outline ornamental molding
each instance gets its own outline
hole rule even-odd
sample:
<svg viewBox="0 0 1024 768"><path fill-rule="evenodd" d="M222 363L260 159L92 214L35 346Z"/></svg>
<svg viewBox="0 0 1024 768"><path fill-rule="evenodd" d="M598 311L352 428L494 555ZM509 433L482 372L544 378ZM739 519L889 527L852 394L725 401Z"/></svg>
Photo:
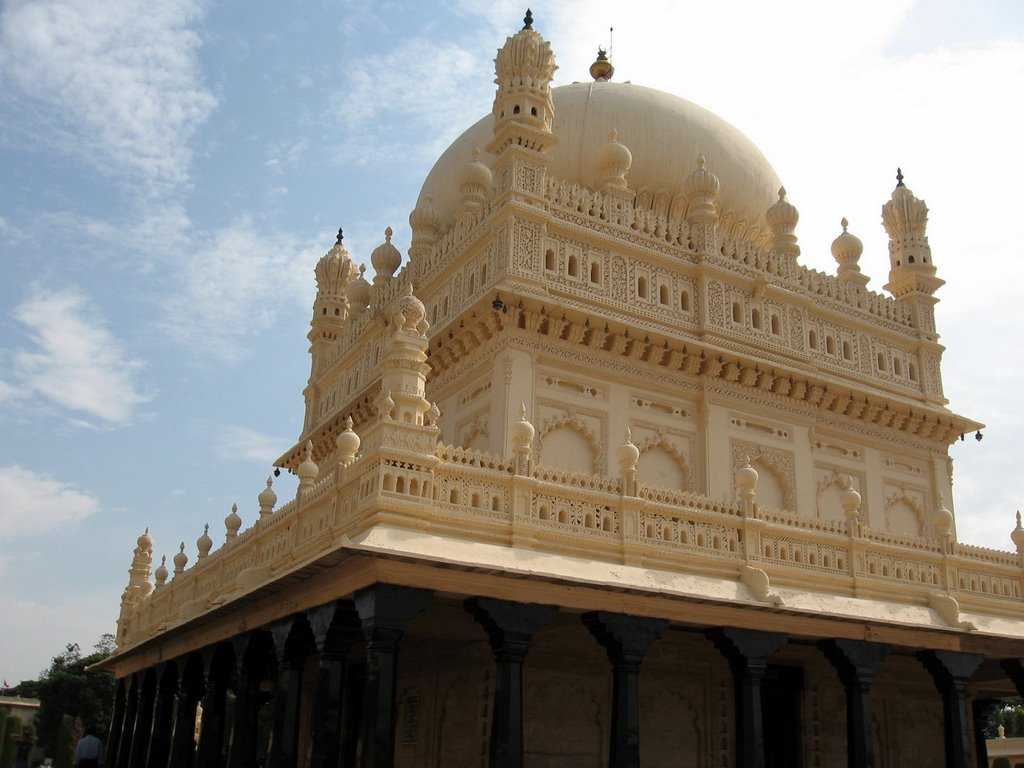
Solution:
<svg viewBox="0 0 1024 768"><path fill-rule="evenodd" d="M795 491L796 482L794 458L792 452L770 447L747 441L732 439L730 442L732 459L734 494L739 492L735 485L735 471L746 465L747 461L768 470L780 485L783 493L783 511L796 512Z"/></svg>

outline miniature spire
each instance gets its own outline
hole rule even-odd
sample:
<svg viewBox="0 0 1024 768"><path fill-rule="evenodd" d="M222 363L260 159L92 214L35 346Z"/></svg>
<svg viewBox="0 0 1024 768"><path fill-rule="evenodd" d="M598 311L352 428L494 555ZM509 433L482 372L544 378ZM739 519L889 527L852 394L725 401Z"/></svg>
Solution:
<svg viewBox="0 0 1024 768"><path fill-rule="evenodd" d="M930 295L943 283L936 277L927 235L928 208L924 201L917 198L905 184L902 173L898 172L897 185L882 209L883 224L889 237L890 271L888 289L898 297L914 290Z"/></svg>
<svg viewBox="0 0 1024 768"><path fill-rule="evenodd" d="M490 192L493 181L493 175L491 170L481 159L482 155L479 147L473 147L472 158L463 168L460 177L460 189L463 205L466 210L475 212L481 210Z"/></svg>
<svg viewBox="0 0 1024 768"><path fill-rule="evenodd" d="M370 284L365 278L364 274L366 270L365 265L359 265L359 274L349 285L346 291L346 295L352 309L357 313L363 312L369 306L371 298Z"/></svg>
<svg viewBox="0 0 1024 768"><path fill-rule="evenodd" d="M359 449L361 441L358 435L353 430L353 421L350 415L345 418L345 429L336 436L336 446L339 452L339 460L343 466L346 466L354 460Z"/></svg>
<svg viewBox="0 0 1024 768"><path fill-rule="evenodd" d="M904 187L904 179L901 168L898 166L896 175L897 183L897 187Z"/></svg>
<svg viewBox="0 0 1024 768"><path fill-rule="evenodd" d="M609 133L607 142L602 149L599 162L602 175L602 187L606 189L610 188L625 189L628 185L625 177L632 165L632 154L628 147L619 141L618 132L613 128Z"/></svg>
<svg viewBox="0 0 1024 768"><path fill-rule="evenodd" d="M1015 546L1019 554L1024 554L1024 527L1022 527L1022 522L1021 513L1018 509L1016 513L1016 525L1011 534L1011 539Z"/></svg>
<svg viewBox="0 0 1024 768"><path fill-rule="evenodd" d="M770 250L795 260L801 254L797 239L794 233L799 219L799 214L795 206L787 201L785 188L780 186L777 202L766 211L766 219L772 234Z"/></svg>
<svg viewBox="0 0 1024 768"><path fill-rule="evenodd" d="M631 427L627 424L625 428L625 441L617 448L617 456L623 483L623 493L628 496L637 496L637 466L640 456L640 449L632 442Z"/></svg>
<svg viewBox="0 0 1024 768"><path fill-rule="evenodd" d="M839 480L840 492L840 503L848 522L851 530L858 520L862 499L861 495L853 486L853 480L851 476L845 474L840 476Z"/></svg>
<svg viewBox="0 0 1024 768"><path fill-rule="evenodd" d="M691 224L710 224L717 220L718 215L716 202L720 189L720 182L718 178L713 172L706 168L706 157L701 153L698 158L696 168L686 179L684 183L684 192L688 202L686 214L686 221Z"/></svg>
<svg viewBox="0 0 1024 768"><path fill-rule="evenodd" d="M166 555L163 555L161 561L154 574L156 583L155 588L158 590L165 586L168 576L168 570L166 566Z"/></svg>
<svg viewBox="0 0 1024 768"><path fill-rule="evenodd" d="M237 503L233 503L229 514L224 520L226 531L225 539L226 543L236 539L242 524L242 521L238 513Z"/></svg>
<svg viewBox="0 0 1024 768"><path fill-rule="evenodd" d="M848 221L845 217L841 219L842 233L832 242L831 249L832 254L838 264L838 274L840 278L863 286L868 283L870 278L862 273L859 266L859 260L863 251L863 244L859 238L848 232Z"/></svg>
<svg viewBox="0 0 1024 768"><path fill-rule="evenodd" d="M391 241L393 234L393 229L389 225L385 230L385 241L376 247L371 254L371 262L375 270L374 285L378 284L392 277L401 265L401 254Z"/></svg>
<svg viewBox="0 0 1024 768"><path fill-rule="evenodd" d="M304 459L299 465L296 471L299 478L299 482L297 492L297 496L301 496L306 492L312 488L319 474L319 467L313 459L313 445L311 440L307 440L304 449Z"/></svg>
<svg viewBox="0 0 1024 768"><path fill-rule="evenodd" d="M535 428L527 418L527 410L525 400L521 404L519 419L513 423L511 433L511 441L516 467L516 475L527 475L530 471L532 446L535 435Z"/></svg>
<svg viewBox="0 0 1024 768"><path fill-rule="evenodd" d="M209 525L208 523L204 525L203 534L198 538L196 543L198 552L198 561L202 561L208 556L213 544L212 540L208 533Z"/></svg>
<svg viewBox="0 0 1024 768"><path fill-rule="evenodd" d="M174 573L175 577L183 573L188 562L188 557L185 553L185 546L184 542L180 542L179 552L173 557L174 569Z"/></svg>
<svg viewBox="0 0 1024 768"><path fill-rule="evenodd" d="M277 496L272 487L273 481L272 475L267 477L265 489L258 494L259 512L261 520L270 516L277 501Z"/></svg>
<svg viewBox="0 0 1024 768"><path fill-rule="evenodd" d="M343 243L343 228L339 227L337 234L336 241L336 245L341 246Z"/></svg>
<svg viewBox="0 0 1024 768"><path fill-rule="evenodd" d="M533 19L533 15L531 9L527 8L523 21L524 23L523 29L525 30L532 29Z"/></svg>

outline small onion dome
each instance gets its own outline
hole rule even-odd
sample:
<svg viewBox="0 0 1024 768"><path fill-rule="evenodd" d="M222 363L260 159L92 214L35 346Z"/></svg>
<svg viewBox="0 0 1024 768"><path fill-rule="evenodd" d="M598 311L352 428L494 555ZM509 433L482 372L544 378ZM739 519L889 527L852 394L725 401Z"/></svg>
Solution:
<svg viewBox="0 0 1024 768"><path fill-rule="evenodd" d="M393 231L390 226L385 229L385 241L374 249L371 255L371 262L377 275L390 278L398 269L401 264L402 257L399 251L391 242Z"/></svg>
<svg viewBox="0 0 1024 768"><path fill-rule="evenodd" d="M166 555L162 556L160 565L156 568L154 573L156 585L158 589L164 586L167 580L169 574L166 565Z"/></svg>
<svg viewBox="0 0 1024 768"><path fill-rule="evenodd" d="M614 67L608 58L607 53L603 48L599 47L596 60L591 65L589 69L590 74L596 82L605 82L611 80L614 74Z"/></svg>
<svg viewBox="0 0 1024 768"><path fill-rule="evenodd" d="M535 435L535 428L527 419L527 412L525 402L521 402L520 418L513 425L512 436L513 448L520 450L529 450L532 445Z"/></svg>
<svg viewBox="0 0 1024 768"><path fill-rule="evenodd" d="M840 502L845 514L847 518L853 518L857 517L861 504L862 498L859 492L853 487L852 480L849 476L843 476L841 481Z"/></svg>
<svg viewBox="0 0 1024 768"><path fill-rule="evenodd" d="M272 486L272 476L268 476L265 489L258 494L258 502L260 509L260 513L261 517L271 514L277 502L277 495Z"/></svg>
<svg viewBox="0 0 1024 768"><path fill-rule="evenodd" d="M409 223L414 232L425 230L436 231L440 225L440 218L434 206L431 196L427 195L418 204L411 213L409 219Z"/></svg>
<svg viewBox="0 0 1024 768"><path fill-rule="evenodd" d="M360 265L359 270L359 274L347 287L346 294L351 306L358 311L364 310L370 303L370 283L365 279L364 274L366 269L365 265Z"/></svg>
<svg viewBox="0 0 1024 768"><path fill-rule="evenodd" d="M620 468L623 472L635 470L640 456L639 448L631 441L631 429L627 424L625 439L624 443L619 446L617 450L617 456Z"/></svg>
<svg viewBox="0 0 1024 768"><path fill-rule="evenodd" d="M137 540L137 545L140 550L148 553L152 552L154 542L149 532L149 528L147 527L144 532Z"/></svg>
<svg viewBox="0 0 1024 768"><path fill-rule="evenodd" d="M203 534L198 538L196 543L198 552L198 559L201 560L207 556L212 548L213 544L212 540L208 534L209 524L205 524Z"/></svg>
<svg viewBox="0 0 1024 768"><path fill-rule="evenodd" d="M1014 529L1011 533L1011 539L1019 551L1024 550L1024 527L1022 527L1020 510L1016 514L1016 525Z"/></svg>
<svg viewBox="0 0 1024 768"><path fill-rule="evenodd" d="M482 188L489 191L493 181L493 175L491 169L480 160L481 154L479 147L474 147L472 155L472 160L464 166L460 179L461 187L467 187Z"/></svg>
<svg viewBox="0 0 1024 768"><path fill-rule="evenodd" d="M301 483L307 481L311 481L316 479L319 473L319 468L313 459L313 446L311 440L307 440L304 452L304 459L299 465L297 469L297 474Z"/></svg>
<svg viewBox="0 0 1024 768"><path fill-rule="evenodd" d="M842 232L833 242L831 246L831 252L839 266L840 275L846 272L861 272L858 263L863 251L863 243L859 238L848 232L848 221L845 217L841 220Z"/></svg>
<svg viewBox="0 0 1024 768"><path fill-rule="evenodd" d="M936 516L935 527L939 534L943 536L950 536L952 533L954 522L953 514L950 510L943 506L937 511Z"/></svg>
<svg viewBox="0 0 1024 768"><path fill-rule="evenodd" d="M345 429L336 436L336 445L342 459L346 461L354 458L359 449L361 442L360 438L353 430L353 421L351 416L347 416L345 422Z"/></svg>
<svg viewBox="0 0 1024 768"><path fill-rule="evenodd" d="M413 288L411 283L407 283L398 302L398 308L403 320L403 329L409 331L414 331L419 332L421 324L426 320L426 308L420 299L414 295Z"/></svg>
<svg viewBox="0 0 1024 768"><path fill-rule="evenodd" d="M237 537L242 524L242 520L238 514L237 503L233 503L230 513L226 517L224 521L226 532L226 540L231 540Z"/></svg>
<svg viewBox="0 0 1024 768"><path fill-rule="evenodd" d="M720 190L720 182L716 174L706 168L706 157L702 154L698 157L696 169L684 180L684 192L688 199L692 200L703 197L716 197Z"/></svg>
<svg viewBox="0 0 1024 768"><path fill-rule="evenodd" d="M735 478L737 487L741 492L754 493L756 490L759 476L757 471L752 467L749 456L745 460L745 464L736 470Z"/></svg>
<svg viewBox="0 0 1024 768"><path fill-rule="evenodd" d="M632 154L628 147L618 141L618 130L612 129L609 133L607 142L601 150L600 159L600 165L604 182L624 189L627 185L625 177L632 165Z"/></svg>
<svg viewBox="0 0 1024 768"><path fill-rule="evenodd" d="M780 187L778 194L778 200L766 211L766 220L773 231L792 232L795 228L799 219L798 209L786 200L787 193L784 187Z"/></svg>
<svg viewBox="0 0 1024 768"><path fill-rule="evenodd" d="M176 575L183 572L188 562L188 557L185 553L185 546L184 542L181 542L179 552L173 556L174 572Z"/></svg>

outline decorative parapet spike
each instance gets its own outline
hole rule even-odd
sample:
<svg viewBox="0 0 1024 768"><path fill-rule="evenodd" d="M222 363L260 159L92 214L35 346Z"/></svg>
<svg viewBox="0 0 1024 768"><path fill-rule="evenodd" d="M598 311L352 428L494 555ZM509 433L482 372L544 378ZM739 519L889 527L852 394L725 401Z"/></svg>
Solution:
<svg viewBox="0 0 1024 768"><path fill-rule="evenodd" d="M640 455L639 449L632 441L631 429L627 423L625 430L625 437L624 441L617 450L617 455L622 481L623 494L627 496L637 496L637 467Z"/></svg>
<svg viewBox="0 0 1024 768"><path fill-rule="evenodd" d="M297 498L301 498L306 493L311 490L319 474L319 466L313 459L313 445L311 440L307 440L304 450L304 459L299 465L297 469L297 473L299 480L297 491Z"/></svg>
<svg viewBox="0 0 1024 768"><path fill-rule="evenodd" d="M238 514L238 510L237 503L233 503L230 512L224 521L226 530L225 539L227 544L237 538L242 524L241 518Z"/></svg>
<svg viewBox="0 0 1024 768"><path fill-rule="evenodd" d="M173 559L174 567L174 576L177 577L183 573L188 563L188 557L185 553L185 543L181 541L178 553L174 555Z"/></svg>
<svg viewBox="0 0 1024 768"><path fill-rule="evenodd" d="M756 517L756 495L759 475L752 465L748 455L743 466L736 470L735 480L740 502L745 517Z"/></svg>
<svg viewBox="0 0 1024 768"><path fill-rule="evenodd" d="M213 542L208 532L209 528L209 524L208 523L204 525L204 530L200 537L198 538L196 543L198 553L197 558L198 562L204 560L209 554L212 548Z"/></svg>
<svg viewBox="0 0 1024 768"><path fill-rule="evenodd" d="M535 427L527 420L527 411L525 402L521 402L520 418L512 426L511 439L515 463L515 475L529 475L531 471L531 458L532 446L535 435Z"/></svg>
<svg viewBox="0 0 1024 768"><path fill-rule="evenodd" d="M258 494L259 512L261 520L272 515L274 507L277 501L277 496L272 487L273 483L272 475L267 477L265 489Z"/></svg>
<svg viewBox="0 0 1024 768"><path fill-rule="evenodd" d="M347 466L354 461L360 447L361 441L359 436L353 431L353 421L350 415L345 419L345 429L336 436L336 445L339 455L339 460L342 466Z"/></svg>

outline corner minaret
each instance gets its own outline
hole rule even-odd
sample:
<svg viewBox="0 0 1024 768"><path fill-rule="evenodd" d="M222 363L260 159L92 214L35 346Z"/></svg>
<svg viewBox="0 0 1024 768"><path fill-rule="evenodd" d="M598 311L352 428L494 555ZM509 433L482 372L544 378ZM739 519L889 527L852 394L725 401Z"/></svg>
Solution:
<svg viewBox="0 0 1024 768"><path fill-rule="evenodd" d="M557 142L552 130L554 114L551 81L557 66L550 45L533 27L533 14L527 9L523 28L515 35L508 38L494 60L497 88L492 110L494 120L493 137L487 147L487 151L497 156L496 167L499 193L513 192L531 196L542 196L544 187L544 172L547 163L546 152Z"/></svg>
<svg viewBox="0 0 1024 768"><path fill-rule="evenodd" d="M906 304L911 308L915 325L924 336L933 339L937 338L934 319L935 291L945 282L937 278L926 233L928 209L924 201L917 198L904 183L901 169L897 169L897 184L888 202L883 205L882 212L883 225L889 237L890 270L888 283L885 287L898 300Z"/></svg>
<svg viewBox="0 0 1024 768"><path fill-rule="evenodd" d="M321 367L325 359L327 350L335 343L348 315L349 307L347 288L357 275L356 267L343 244L343 231L339 229L335 244L318 262L315 268L317 294L314 303L310 330L307 337L310 342L311 366L311 379Z"/></svg>

